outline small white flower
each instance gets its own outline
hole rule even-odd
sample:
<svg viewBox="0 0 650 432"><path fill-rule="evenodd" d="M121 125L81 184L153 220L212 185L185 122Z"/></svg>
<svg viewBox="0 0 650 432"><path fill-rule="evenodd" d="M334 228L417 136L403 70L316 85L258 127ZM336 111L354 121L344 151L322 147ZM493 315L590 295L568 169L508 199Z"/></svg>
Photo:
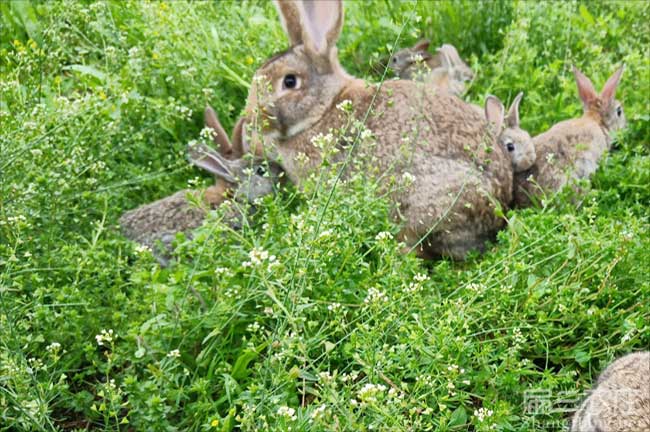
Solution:
<svg viewBox="0 0 650 432"><path fill-rule="evenodd" d="M493 411L485 408L478 408L480 409L474 411L474 415L478 420L481 423L487 420L488 418L493 416Z"/></svg>
<svg viewBox="0 0 650 432"><path fill-rule="evenodd" d="M180 351L177 349L175 349L168 352L166 356L170 358L176 358L180 357Z"/></svg>
<svg viewBox="0 0 650 432"><path fill-rule="evenodd" d="M46 349L49 352L57 352L60 350L61 346L61 344L57 342L53 342L47 346Z"/></svg>
<svg viewBox="0 0 650 432"><path fill-rule="evenodd" d="M376 241L388 240L393 238L393 237L391 233L386 231L382 231L377 234L375 238Z"/></svg>
<svg viewBox="0 0 650 432"><path fill-rule="evenodd" d="M152 252L151 251L151 250L148 246L141 244L140 244L135 247L135 251L138 253Z"/></svg>
<svg viewBox="0 0 650 432"><path fill-rule="evenodd" d="M327 306L327 308L329 311L333 311L337 310L341 308L341 304L336 302L333 302Z"/></svg>
<svg viewBox="0 0 650 432"><path fill-rule="evenodd" d="M277 415L285 417L291 420L296 420L297 416L295 414L295 409L286 406L282 406L277 410Z"/></svg>
<svg viewBox="0 0 650 432"><path fill-rule="evenodd" d="M415 176L407 172L405 172L404 174L403 172L402 178L407 185L413 184L415 182L416 178Z"/></svg>
<svg viewBox="0 0 650 432"><path fill-rule="evenodd" d="M117 336L114 333L112 329L108 329L108 330L103 329L100 333L95 336L96 341L99 346L103 346L105 342L109 343L113 341Z"/></svg>
<svg viewBox="0 0 650 432"><path fill-rule="evenodd" d="M352 107L352 103L351 101L346 99L347 100L344 100L338 104L336 106L337 109L344 112L348 112L351 111Z"/></svg>
<svg viewBox="0 0 650 432"><path fill-rule="evenodd" d="M360 138L363 142L364 141L372 137L372 131L369 129L366 128L361 131Z"/></svg>
<svg viewBox="0 0 650 432"><path fill-rule="evenodd" d="M369 303L380 302L384 302L388 301L388 296L384 293L373 287L372 287L368 289L368 292L366 298L364 299L364 303L369 304Z"/></svg>
<svg viewBox="0 0 650 432"><path fill-rule="evenodd" d="M322 404L314 410L311 414L311 418L313 419L317 419L324 416L325 411L326 409L326 405L324 404Z"/></svg>

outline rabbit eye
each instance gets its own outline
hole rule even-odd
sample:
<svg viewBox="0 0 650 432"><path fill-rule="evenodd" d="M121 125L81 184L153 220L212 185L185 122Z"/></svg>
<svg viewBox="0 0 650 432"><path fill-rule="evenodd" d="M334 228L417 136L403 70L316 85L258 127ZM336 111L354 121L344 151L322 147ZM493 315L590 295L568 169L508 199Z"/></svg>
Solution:
<svg viewBox="0 0 650 432"><path fill-rule="evenodd" d="M283 87L286 89L294 89L297 87L298 83L298 79L295 74L288 74L284 76L283 81Z"/></svg>
<svg viewBox="0 0 650 432"><path fill-rule="evenodd" d="M392 59L393 64L394 63L398 62L397 61L397 60L394 56Z"/></svg>
<svg viewBox="0 0 650 432"><path fill-rule="evenodd" d="M620 106L619 105L616 109L616 113L618 117L621 117L622 115L622 107Z"/></svg>
<svg viewBox="0 0 650 432"><path fill-rule="evenodd" d="M509 152L513 152L515 150L515 146L513 142L508 142L506 143L506 147L508 151Z"/></svg>
<svg viewBox="0 0 650 432"><path fill-rule="evenodd" d="M266 170L265 167L260 165L256 168L255 173L260 176L262 176L266 174Z"/></svg>

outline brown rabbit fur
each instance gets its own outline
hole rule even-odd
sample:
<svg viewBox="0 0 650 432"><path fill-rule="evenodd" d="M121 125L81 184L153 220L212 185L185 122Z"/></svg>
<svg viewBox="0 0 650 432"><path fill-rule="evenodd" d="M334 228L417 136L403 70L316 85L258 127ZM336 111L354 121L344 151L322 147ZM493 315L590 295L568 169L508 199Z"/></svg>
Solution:
<svg viewBox="0 0 650 432"><path fill-rule="evenodd" d="M611 146L610 133L626 127L626 121L621 103L614 98L624 67L619 68L608 80L600 94L596 93L592 83L584 74L574 67L574 73L580 97L583 103L584 112L582 117L563 121L555 125L545 132L534 137L533 141L537 155L535 163L530 170L515 175L515 203L519 206L530 205L532 197L538 197L546 193L553 193L561 190L566 184L576 180L587 179L596 171L600 158Z"/></svg>
<svg viewBox="0 0 650 432"><path fill-rule="evenodd" d="M355 117L360 120L370 110L366 123L376 139L376 146L366 145L361 142L355 147L357 154L372 157L372 163L378 172L408 173L415 176L414 183L406 190L395 192L394 198L405 223L400 237L423 257L444 255L463 260L469 250L479 249L503 226L504 220L495 214L495 206L505 206L510 202L512 193L512 169L510 159L502 148L496 146L483 116L457 97L441 92L430 92L420 83L404 80L388 81L379 86L368 84L349 75L340 67L335 44L343 24L342 1L299 2L277 1L276 5L292 47L270 59L256 72L248 101L247 110L250 123L261 125L261 131L252 129L251 145L261 147L279 161L291 180L299 186L304 179L318 168L322 160L321 150L312 143L312 136L342 129L349 119L336 106L346 100L351 101ZM407 134L410 139L406 145L403 140ZM339 152L339 160L346 156Z"/></svg>
<svg viewBox="0 0 650 432"><path fill-rule="evenodd" d="M412 47L400 50L391 57L389 64L390 68L402 79L417 80L430 84L437 88L460 96L465 90L465 82L473 80L474 74L470 67L461 59L455 47L449 44L443 44L433 56L427 51L431 42L425 39L420 41Z"/></svg>
<svg viewBox="0 0 650 432"><path fill-rule="evenodd" d="M599 378L597 384L580 406L572 418L571 432L650 432L650 352L638 352L621 357L606 368Z"/></svg>

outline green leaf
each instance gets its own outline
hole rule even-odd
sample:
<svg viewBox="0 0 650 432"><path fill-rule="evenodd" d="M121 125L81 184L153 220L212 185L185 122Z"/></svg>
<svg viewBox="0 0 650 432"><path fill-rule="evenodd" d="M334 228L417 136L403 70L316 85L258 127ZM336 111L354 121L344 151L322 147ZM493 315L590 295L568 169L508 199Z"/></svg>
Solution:
<svg viewBox="0 0 650 432"><path fill-rule="evenodd" d="M591 355L585 351L579 350L575 352L575 359L581 366L585 366L591 359Z"/></svg>
<svg viewBox="0 0 650 432"><path fill-rule="evenodd" d="M467 422L467 414L465 409L463 406L459 406L451 415L448 425L450 427L457 427L465 425Z"/></svg>
<svg viewBox="0 0 650 432"><path fill-rule="evenodd" d="M248 370L247 370L249 363L257 357L258 353L252 350L246 350L236 360L231 373L232 377L238 380L245 378L248 374Z"/></svg>
<svg viewBox="0 0 650 432"><path fill-rule="evenodd" d="M66 70L71 70L85 75L89 75L95 78L101 82L105 83L107 77L105 73L91 66L76 64L78 65L73 65L65 66L61 69Z"/></svg>
<svg viewBox="0 0 650 432"><path fill-rule="evenodd" d="M590 25L594 25L595 21L593 17L587 9L585 5L584 4L580 4L579 8L579 12L582 18Z"/></svg>

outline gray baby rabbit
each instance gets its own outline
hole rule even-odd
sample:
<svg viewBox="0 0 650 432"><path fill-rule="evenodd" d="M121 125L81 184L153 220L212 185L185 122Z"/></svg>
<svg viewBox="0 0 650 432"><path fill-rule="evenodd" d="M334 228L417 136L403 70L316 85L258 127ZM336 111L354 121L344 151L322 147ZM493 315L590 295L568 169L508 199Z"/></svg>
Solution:
<svg viewBox="0 0 650 432"><path fill-rule="evenodd" d="M486 119L494 126L498 143L507 151L511 158L514 173L522 172L530 168L534 163L536 159L536 153L533 141L528 132L520 128L519 113L519 105L523 96L523 92L520 92L513 101L506 116L504 106L497 96L490 95L486 98L485 107L485 113Z"/></svg>
<svg viewBox="0 0 650 432"><path fill-rule="evenodd" d="M423 81L431 84L452 94L459 95L465 91L465 82L473 80L474 72L460 57L455 47L449 44L443 44L437 51L436 55L432 55L427 51L431 41L425 39L420 41L412 47L397 51L390 59L389 66L397 76L403 79Z"/></svg>
<svg viewBox="0 0 650 432"><path fill-rule="evenodd" d="M597 170L599 159L611 146L611 133L625 127L626 121L621 103L614 98L623 70L622 66L609 78L600 94L596 92L590 80L574 66L574 73L580 97L583 103L583 115L579 118L566 120L556 124L547 131L533 138L536 154L536 160L530 171L518 174L515 179L515 201L525 205L530 204L531 198L547 192L558 192L568 183L575 180L586 179Z"/></svg>
<svg viewBox="0 0 650 432"><path fill-rule="evenodd" d="M130 239L150 248L161 265L167 266L171 244L177 233L183 232L191 236L191 231L202 224L208 211L217 207L231 194L236 201L253 204L256 199L272 193L274 185L280 180L282 171L279 165L256 158L249 160L241 158L230 160L215 150L203 144L189 144L188 149L188 157L191 163L215 175L215 184L202 191L194 190L181 190L169 196L126 212L120 219L120 226L125 236ZM228 155L239 154L236 146L234 149L213 110L209 106L206 110L206 124L214 130L213 138L222 152ZM234 213L229 219L235 228L240 223L241 213ZM200 203L195 206L192 201Z"/></svg>
<svg viewBox="0 0 650 432"><path fill-rule="evenodd" d="M606 368L599 378L597 384L580 406L573 418L570 432L650 432L650 352L638 352L621 357Z"/></svg>

